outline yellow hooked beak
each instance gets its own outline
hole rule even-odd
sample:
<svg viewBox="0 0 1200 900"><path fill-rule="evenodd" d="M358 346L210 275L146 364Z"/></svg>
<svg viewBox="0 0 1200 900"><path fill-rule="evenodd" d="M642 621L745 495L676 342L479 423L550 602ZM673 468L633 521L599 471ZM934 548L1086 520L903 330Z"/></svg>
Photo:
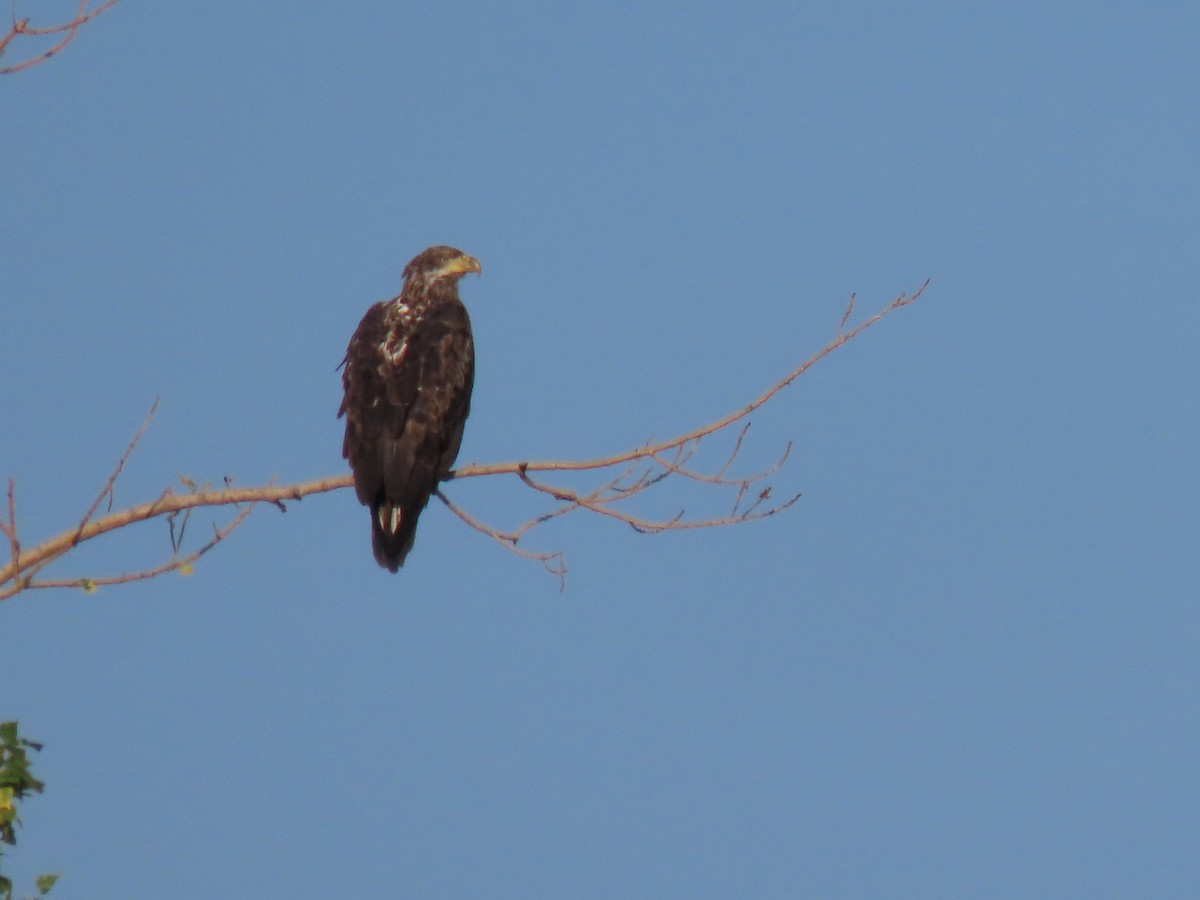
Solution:
<svg viewBox="0 0 1200 900"><path fill-rule="evenodd" d="M439 274L443 277L448 276L461 276L471 272L481 275L481 264L477 259L469 255L464 254L451 260L444 266Z"/></svg>

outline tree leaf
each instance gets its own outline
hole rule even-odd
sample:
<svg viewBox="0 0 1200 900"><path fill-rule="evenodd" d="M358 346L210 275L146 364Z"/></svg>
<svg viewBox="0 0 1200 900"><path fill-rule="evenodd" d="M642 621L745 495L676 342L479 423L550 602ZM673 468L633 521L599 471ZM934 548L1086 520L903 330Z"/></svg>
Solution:
<svg viewBox="0 0 1200 900"><path fill-rule="evenodd" d="M49 892L59 878L59 873L47 873L38 876L34 882L39 892L44 895Z"/></svg>

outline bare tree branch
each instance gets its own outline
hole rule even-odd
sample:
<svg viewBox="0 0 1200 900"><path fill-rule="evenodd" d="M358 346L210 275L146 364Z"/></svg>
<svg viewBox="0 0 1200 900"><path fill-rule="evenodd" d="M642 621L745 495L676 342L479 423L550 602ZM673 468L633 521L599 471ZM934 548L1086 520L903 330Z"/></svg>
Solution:
<svg viewBox="0 0 1200 900"><path fill-rule="evenodd" d="M790 441L773 465L741 478L729 474L744 446L752 414L825 357L893 312L915 302L929 285L927 280L915 293L900 295L882 310L848 330L844 329L855 305L852 297L835 338L744 407L693 430L662 441L649 440L637 447L608 456L582 460L523 461L464 466L451 472L448 481L495 475L514 475L524 486L554 501L546 512L507 530L477 520L438 489L437 496L463 523L494 540L519 557L539 561L547 571L564 583L566 568L562 551L530 551L519 544L532 529L580 509L618 521L643 534L734 525L771 517L797 503L800 493L771 504L772 487L765 482L780 471L791 451ZM353 486L352 475L345 474L292 484L235 488L227 478L224 489L212 490L181 477L186 492L169 487L155 500L112 513L116 482L148 426L157 406L157 401L121 456L105 484L76 525L30 549L23 549L18 534L14 480L8 482L7 522L0 521L0 535L9 541L10 561L0 569L0 601L27 589L73 587L91 590L100 585L129 583L176 571L187 574L198 559L231 534L258 503L270 503L286 512L286 501ZM171 554L165 562L138 571L93 578L42 579L38 573L85 541L158 516L167 518ZM725 516L690 518L683 509L665 516L646 516L629 510L630 501L672 476L734 492L730 512ZM182 547L190 513L197 508L229 506L237 513L197 550L184 554ZM695 468L693 458L702 441L741 421L742 425L724 462L711 473ZM538 473L603 473L604 481L586 490L544 480ZM96 518L97 511L107 498L107 514Z"/></svg>
<svg viewBox="0 0 1200 900"><path fill-rule="evenodd" d="M8 32L0 37L0 57L17 36L35 37L62 34L61 38L49 48L41 53L14 64L0 67L0 74L8 74L26 70L46 61L58 53L74 40L78 28L114 6L119 0L106 0L90 12L86 10L88 0L80 0L75 16L68 22L53 26L43 27L30 27L30 18L16 19L15 2L12 23Z"/></svg>
<svg viewBox="0 0 1200 900"><path fill-rule="evenodd" d="M46 541L29 551L14 555L8 564L0 569L0 601L22 590L42 586L32 578L41 569L60 558L79 544L135 523L193 508L250 505L265 501L280 506L287 500L298 500L305 496L351 486L351 475L340 475L289 485L272 485L178 494L168 487L157 500L129 508L74 527ZM77 585L109 583L138 580L148 575L132 573L127 575L115 576L116 580L78 579ZM207 548L191 558L176 558L163 572L180 569L203 553ZM11 519L5 529L12 545L19 546L15 539L15 525ZM234 521L239 524L246 516L240 512ZM222 530L216 544L229 532Z"/></svg>
<svg viewBox="0 0 1200 900"><path fill-rule="evenodd" d="M828 355L900 308L910 305L922 295L930 283L927 279L914 293L901 295L881 310L848 331L839 330L837 337L746 406L720 419L702 426L692 431L658 443L648 443L636 449L608 457L583 460L561 460L534 462L510 462L487 465L473 465L456 470L453 477L464 478L516 472L523 465L527 471L572 471L593 470L642 458L666 451L707 436L747 417Z"/></svg>

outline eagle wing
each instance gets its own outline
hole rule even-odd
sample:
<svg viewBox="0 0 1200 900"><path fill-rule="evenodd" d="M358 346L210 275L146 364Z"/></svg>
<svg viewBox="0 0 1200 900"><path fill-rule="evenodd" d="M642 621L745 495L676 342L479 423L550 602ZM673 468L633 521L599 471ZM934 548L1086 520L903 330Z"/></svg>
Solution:
<svg viewBox="0 0 1200 900"><path fill-rule="evenodd" d="M474 379L474 350L467 310L458 303L437 305L408 323L402 318L390 325L388 319L388 301L370 307L348 345L343 374L344 397L339 414L347 418L343 454L353 468L357 498L372 509L373 545L378 562L396 572L412 545L418 518L439 481L451 469L461 444Z"/></svg>

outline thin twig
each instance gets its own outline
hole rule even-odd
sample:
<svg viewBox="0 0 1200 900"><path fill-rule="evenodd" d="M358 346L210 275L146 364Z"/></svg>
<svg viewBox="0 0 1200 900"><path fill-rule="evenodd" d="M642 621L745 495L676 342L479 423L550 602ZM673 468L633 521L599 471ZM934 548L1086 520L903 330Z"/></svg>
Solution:
<svg viewBox="0 0 1200 900"><path fill-rule="evenodd" d="M852 292L851 294L839 325L839 331L843 330L853 313L856 301L856 295ZM920 289L923 290L924 286Z"/></svg>
<svg viewBox="0 0 1200 900"><path fill-rule="evenodd" d="M15 481L12 477L8 481L7 500L8 524L0 523L0 533L9 538L11 566L16 570L20 569L21 548L18 536L16 517L15 494Z"/></svg>
<svg viewBox="0 0 1200 900"><path fill-rule="evenodd" d="M81 518L79 529L80 534L107 495L109 499L108 510L110 513L115 492L115 484L130 456L148 429L159 405L159 398L155 398L143 422L130 441L100 492Z"/></svg>
<svg viewBox="0 0 1200 900"><path fill-rule="evenodd" d="M722 466L714 473L716 478L721 478L732 464L739 453L745 438L750 428L752 423L748 421L744 424L737 437L733 447L728 457Z"/></svg>

